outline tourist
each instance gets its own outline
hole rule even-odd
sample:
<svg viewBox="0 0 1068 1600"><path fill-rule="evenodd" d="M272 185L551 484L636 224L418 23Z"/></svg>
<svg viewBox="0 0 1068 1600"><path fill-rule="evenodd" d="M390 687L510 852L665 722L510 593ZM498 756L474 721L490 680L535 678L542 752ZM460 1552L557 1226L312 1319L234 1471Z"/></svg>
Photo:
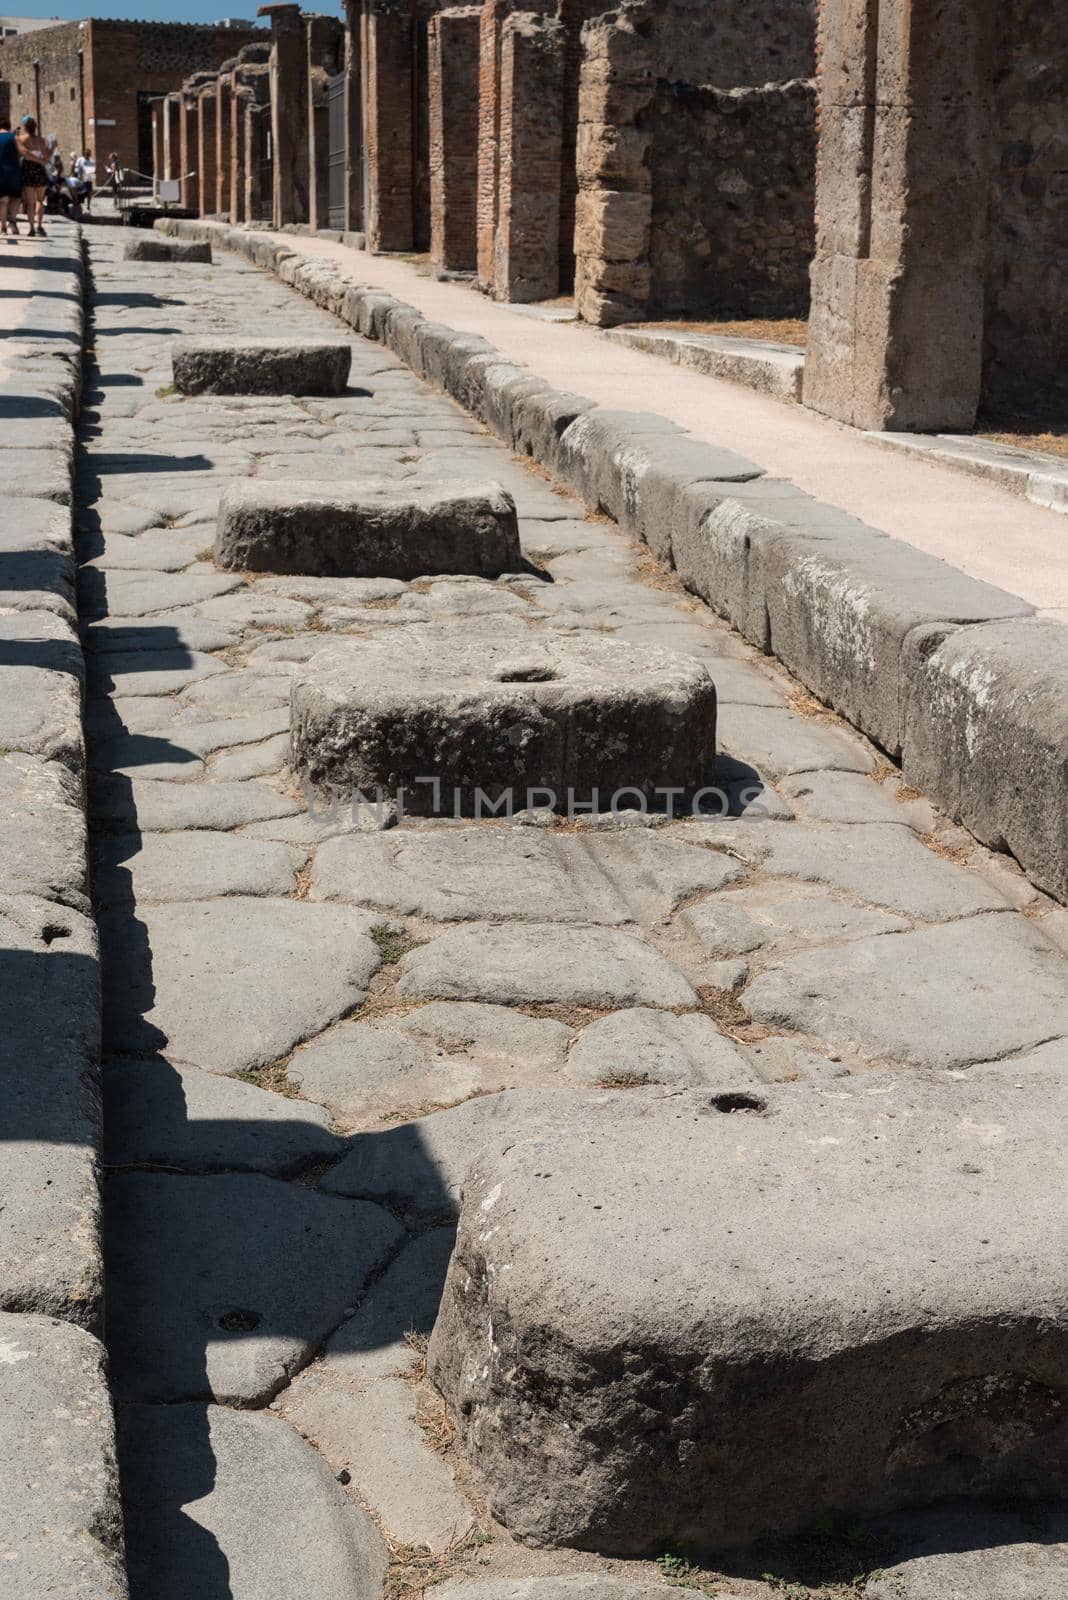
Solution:
<svg viewBox="0 0 1068 1600"><path fill-rule="evenodd" d="M113 198L117 198L117 192L122 180L121 169L117 152L113 151L107 156L106 173L106 184L111 190Z"/></svg>
<svg viewBox="0 0 1068 1600"><path fill-rule="evenodd" d="M74 162L73 175L78 182L80 198L87 214L91 214L91 205L95 183L96 166L91 152L87 151Z"/></svg>
<svg viewBox="0 0 1068 1600"><path fill-rule="evenodd" d="M11 129L10 118L0 116L0 236L8 235L18 238L17 216L22 192L21 164L15 135Z"/></svg>
<svg viewBox="0 0 1068 1600"><path fill-rule="evenodd" d="M48 181L46 165L50 158L48 146L39 134L36 119L27 114L22 119L16 138L21 164L22 200L30 224L29 229L30 236L45 236L42 224Z"/></svg>

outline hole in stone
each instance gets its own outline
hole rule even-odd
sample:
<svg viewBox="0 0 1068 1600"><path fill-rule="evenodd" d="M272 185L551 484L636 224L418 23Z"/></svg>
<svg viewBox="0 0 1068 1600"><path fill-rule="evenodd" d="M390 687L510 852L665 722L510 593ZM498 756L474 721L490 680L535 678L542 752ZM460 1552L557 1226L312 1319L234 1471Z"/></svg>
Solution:
<svg viewBox="0 0 1068 1600"><path fill-rule="evenodd" d="M536 663L519 663L512 665L502 666L496 674L496 681L504 683L543 682L556 680L556 672L550 665Z"/></svg>
<svg viewBox="0 0 1068 1600"><path fill-rule="evenodd" d="M224 1331L241 1332L253 1331L259 1324L262 1317L256 1312L240 1308L234 1308L219 1315L217 1319L217 1326Z"/></svg>
<svg viewBox="0 0 1068 1600"><path fill-rule="evenodd" d="M714 1095L711 1100L712 1108L723 1113L747 1112L754 1113L761 1113L767 1110L767 1102L758 1096L742 1092L729 1092Z"/></svg>
<svg viewBox="0 0 1068 1600"><path fill-rule="evenodd" d="M65 926L56 924L47 924L41 931L42 942L47 946L57 939L70 937L70 928Z"/></svg>

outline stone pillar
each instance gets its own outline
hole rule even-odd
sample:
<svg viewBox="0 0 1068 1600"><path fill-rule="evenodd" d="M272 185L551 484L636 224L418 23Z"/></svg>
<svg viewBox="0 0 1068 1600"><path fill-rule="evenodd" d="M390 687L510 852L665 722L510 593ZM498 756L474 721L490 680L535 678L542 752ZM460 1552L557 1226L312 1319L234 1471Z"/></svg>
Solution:
<svg viewBox="0 0 1068 1600"><path fill-rule="evenodd" d="M968 429L974 422L980 389L990 121L992 7L987 0L823 0L821 20L820 127L816 251L803 394L804 403L842 421L867 429L938 431Z"/></svg>
<svg viewBox="0 0 1068 1600"><path fill-rule="evenodd" d="M344 46L345 98L344 118L345 124L345 200L344 231L357 231L362 227L363 215L363 111L361 29L361 0L345 0L346 21Z"/></svg>
<svg viewBox="0 0 1068 1600"><path fill-rule="evenodd" d="M559 288L559 237L563 29L557 19L518 11L507 18L501 28L498 187L498 217L494 244L492 292L496 299L527 302L554 296Z"/></svg>
<svg viewBox="0 0 1068 1600"><path fill-rule="evenodd" d="M329 227L330 187L330 136L329 83L341 69L344 45L344 31L340 22L329 16L309 15L304 17L306 53L308 124L308 167L309 223L314 230Z"/></svg>
<svg viewBox="0 0 1068 1600"><path fill-rule="evenodd" d="M179 154L181 186L181 203L183 207L195 211L199 209L198 97L183 89L179 97Z"/></svg>
<svg viewBox="0 0 1068 1600"><path fill-rule="evenodd" d="M270 18L272 46L270 62L273 201L273 221L275 227L308 222L308 125L306 48L303 23L299 5L286 3L261 5L257 14Z"/></svg>
<svg viewBox="0 0 1068 1600"><path fill-rule="evenodd" d="M181 134L181 104L180 95L170 93L163 102L163 129L164 133L163 170L165 176L170 179L180 179L183 171L180 154Z"/></svg>
<svg viewBox="0 0 1068 1600"><path fill-rule="evenodd" d="M230 198L231 158L232 74L234 63L229 61L221 66L217 82L215 131L216 135L216 173L215 210L217 214L228 214Z"/></svg>
<svg viewBox="0 0 1068 1600"><path fill-rule="evenodd" d="M216 202L216 148L215 125L217 99L214 85L200 88L198 95L198 126L197 167L199 178L199 210L201 215L210 215Z"/></svg>
<svg viewBox="0 0 1068 1600"><path fill-rule="evenodd" d="M245 207L246 185L246 106L251 97L250 91L241 83L239 74L235 73L231 97L230 163L229 184L229 212L231 223L236 225L247 220Z"/></svg>
<svg viewBox="0 0 1068 1600"><path fill-rule="evenodd" d="M655 46L647 34L638 31L624 11L604 16L582 29L583 61L580 80L576 156L578 191L575 212L575 301L580 318L595 325L606 326L642 318L651 289L649 256L652 212L651 133L645 114L655 94Z"/></svg>
<svg viewBox="0 0 1068 1600"><path fill-rule="evenodd" d="M165 120L164 103L162 99L156 99L151 106L152 177L157 182L164 173L165 145Z"/></svg>
<svg viewBox="0 0 1068 1600"><path fill-rule="evenodd" d="M405 251L413 249L413 98L411 12L408 0L369 0L365 20L364 84L365 88L366 230L368 248L374 251Z"/></svg>
<svg viewBox="0 0 1068 1600"><path fill-rule="evenodd" d="M477 255L477 229L480 35L481 7L471 6L445 10L432 17L429 23L429 75L431 262L438 270L473 271Z"/></svg>
<svg viewBox="0 0 1068 1600"><path fill-rule="evenodd" d="M511 8L508 0L484 0L480 21L479 66L479 125L478 132L476 230L477 236L476 265L479 286L486 292L492 292L494 251L498 216L500 80L499 33L502 21Z"/></svg>

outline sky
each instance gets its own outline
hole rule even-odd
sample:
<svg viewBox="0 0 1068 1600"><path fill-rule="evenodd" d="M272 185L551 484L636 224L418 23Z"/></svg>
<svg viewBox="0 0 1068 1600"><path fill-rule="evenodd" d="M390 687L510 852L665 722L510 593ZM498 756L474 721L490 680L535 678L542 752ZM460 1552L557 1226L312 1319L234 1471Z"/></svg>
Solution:
<svg viewBox="0 0 1068 1600"><path fill-rule="evenodd" d="M260 0L127 0L102 0L98 3L65 3L61 0L0 0L5 14L37 18L55 18L59 20L78 20L89 17L105 19L132 19L194 23L214 22L229 16L254 21ZM313 8L324 12L331 12L330 0Z"/></svg>

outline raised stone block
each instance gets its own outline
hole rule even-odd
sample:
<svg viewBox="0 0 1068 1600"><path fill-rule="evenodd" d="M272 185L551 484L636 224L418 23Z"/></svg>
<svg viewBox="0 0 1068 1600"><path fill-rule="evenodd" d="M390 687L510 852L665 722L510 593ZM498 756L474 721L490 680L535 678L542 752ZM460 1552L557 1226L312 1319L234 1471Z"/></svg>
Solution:
<svg viewBox="0 0 1068 1600"><path fill-rule="evenodd" d="M200 263L209 264L213 261L211 244L206 241L167 239L156 235L146 234L127 243L123 252L123 260L162 263Z"/></svg>
<svg viewBox="0 0 1068 1600"><path fill-rule="evenodd" d="M72 1600L120 1600L127 1592L123 1553L123 1527L104 1346L88 1332L46 1315L0 1313L0 1495L3 1505L3 1592L6 1600L38 1600L46 1594Z"/></svg>
<svg viewBox="0 0 1068 1600"><path fill-rule="evenodd" d="M425 626L401 641L378 639L334 645L317 654L294 683L291 702L292 759L295 770L310 783L372 792L402 789L408 810L470 813L482 796L506 810L558 806L598 790L602 809L627 790L631 804L667 787L690 792L712 781L716 716L715 686L705 667L695 659L625 645L615 640L507 634L484 638Z"/></svg>
<svg viewBox="0 0 1068 1600"><path fill-rule="evenodd" d="M914 649L910 656L903 757L905 778L971 830L984 844L1013 853L1035 885L1068 901L1068 652L1068 627L1058 621L1037 619L989 623L953 631L934 650Z"/></svg>
<svg viewBox="0 0 1068 1600"><path fill-rule="evenodd" d="M345 391L351 364L351 348L347 341L326 339L243 338L225 336L178 340L173 347L173 371L175 387L183 394L338 395Z"/></svg>
<svg viewBox="0 0 1068 1600"><path fill-rule="evenodd" d="M418 486L372 479L355 483L324 486L304 481L234 483L221 497L215 549L216 565L228 569L340 577L385 577L401 579L448 573L494 576L521 568L517 515L512 497L496 483Z"/></svg>
<svg viewBox="0 0 1068 1600"><path fill-rule="evenodd" d="M523 1130L486 1145L465 1176L458 1238L430 1348L430 1374L450 1403L495 1515L523 1542L631 1555L748 1543L770 1527L785 1535L837 1510L862 1515L958 1494L1057 1497L1068 1488L1064 1394L1063 1237L1049 1210L1049 1176L1063 1161L1064 1075L1031 1074L1026 1094L1008 1080L892 1075L745 1090L629 1091L620 1109L575 1107L565 1126Z"/></svg>

